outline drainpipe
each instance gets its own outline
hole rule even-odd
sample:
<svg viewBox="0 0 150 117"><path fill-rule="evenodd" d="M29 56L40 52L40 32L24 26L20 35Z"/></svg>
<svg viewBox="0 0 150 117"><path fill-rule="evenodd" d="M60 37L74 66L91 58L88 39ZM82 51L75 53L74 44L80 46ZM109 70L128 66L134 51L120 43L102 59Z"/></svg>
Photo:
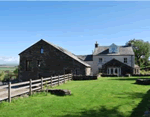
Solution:
<svg viewBox="0 0 150 117"><path fill-rule="evenodd" d="M134 68L133 57L133 55L131 55L131 65L133 69L132 68L132 73L133 75Z"/></svg>

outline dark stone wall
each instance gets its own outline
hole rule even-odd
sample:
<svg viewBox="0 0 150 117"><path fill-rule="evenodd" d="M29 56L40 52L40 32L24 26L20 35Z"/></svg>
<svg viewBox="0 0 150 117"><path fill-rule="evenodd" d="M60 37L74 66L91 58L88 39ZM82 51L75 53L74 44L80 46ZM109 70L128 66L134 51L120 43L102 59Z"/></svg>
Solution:
<svg viewBox="0 0 150 117"><path fill-rule="evenodd" d="M30 47L25 51L20 54L20 63L19 78L24 81L31 79L37 79L41 77L45 77L57 75L64 74L66 68L66 73L71 72L78 75L81 74L81 75L85 75L85 69L86 67L82 64L65 54L54 47L45 42L45 41L42 40L38 42L37 43ZM31 71L26 71L26 60L32 60L31 63L32 68ZM40 67L38 67L37 59L38 60L42 60L41 63ZM40 53L41 46L44 50L44 53Z"/></svg>
<svg viewBox="0 0 150 117"><path fill-rule="evenodd" d="M99 78L96 76L74 76L73 75L72 80L97 80Z"/></svg>

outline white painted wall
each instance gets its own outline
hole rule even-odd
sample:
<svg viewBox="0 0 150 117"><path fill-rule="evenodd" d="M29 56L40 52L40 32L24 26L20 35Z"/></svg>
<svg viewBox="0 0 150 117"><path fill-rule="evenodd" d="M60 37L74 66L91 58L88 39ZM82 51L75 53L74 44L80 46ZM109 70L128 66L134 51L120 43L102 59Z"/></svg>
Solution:
<svg viewBox="0 0 150 117"><path fill-rule="evenodd" d="M124 63L124 58L127 58L127 63L126 64L132 67L134 63L133 64L134 61L133 60L135 59L131 60L131 57L132 59L131 55L127 56L108 56L102 55L104 56L93 56L93 62L92 69L93 75L97 75L98 71L98 68L102 68L102 65L113 59L113 58L120 61L120 62ZM103 58L103 59L102 63L99 63L99 58Z"/></svg>
<svg viewBox="0 0 150 117"><path fill-rule="evenodd" d="M93 75L93 61L83 61L85 62L91 66L91 75Z"/></svg>
<svg viewBox="0 0 150 117"><path fill-rule="evenodd" d="M86 68L86 76L92 75L91 74L91 68Z"/></svg>

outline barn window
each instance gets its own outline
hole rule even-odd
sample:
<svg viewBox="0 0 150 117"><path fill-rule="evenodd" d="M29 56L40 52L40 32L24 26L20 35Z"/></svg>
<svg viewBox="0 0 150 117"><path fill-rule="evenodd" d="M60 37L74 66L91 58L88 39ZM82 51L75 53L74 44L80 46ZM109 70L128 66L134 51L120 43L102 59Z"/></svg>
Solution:
<svg viewBox="0 0 150 117"><path fill-rule="evenodd" d="M102 69L100 67L99 69L99 73L102 73Z"/></svg>
<svg viewBox="0 0 150 117"><path fill-rule="evenodd" d="M31 60L26 60L26 71L31 71Z"/></svg>
<svg viewBox="0 0 150 117"><path fill-rule="evenodd" d="M41 51L41 53L44 53L44 50L42 46Z"/></svg>
<svg viewBox="0 0 150 117"><path fill-rule="evenodd" d="M37 66L40 67L41 65L42 60L37 60Z"/></svg>

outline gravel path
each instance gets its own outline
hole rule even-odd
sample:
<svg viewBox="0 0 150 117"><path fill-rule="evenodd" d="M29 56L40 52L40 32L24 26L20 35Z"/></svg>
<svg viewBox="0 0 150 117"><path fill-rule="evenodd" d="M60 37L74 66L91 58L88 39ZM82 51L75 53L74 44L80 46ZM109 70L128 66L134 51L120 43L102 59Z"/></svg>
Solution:
<svg viewBox="0 0 150 117"><path fill-rule="evenodd" d="M16 95L22 94L24 92L29 92L29 88L22 89L16 88L12 88L11 91L11 95L12 97ZM1 101L8 98L8 89L6 88L2 88L4 89L0 89L0 101Z"/></svg>
<svg viewBox="0 0 150 117"><path fill-rule="evenodd" d="M18 88L16 87L14 88L13 86L11 89L11 97L18 96L16 95L21 95L25 93L29 93L29 87L28 87L21 89L19 89L23 87ZM2 85L2 87L0 84L0 101L4 100L8 98L8 87L4 88L1 88L6 85ZM39 86L33 89L31 90L37 90L42 87ZM59 82L61 83L59 84L63 84L64 80L63 80ZM53 83L54 85L53 86L57 85L57 83ZM8 86L7 84L6 86ZM66 80L67 82L67 79ZM32 86L32 88L33 88L33 87Z"/></svg>
<svg viewBox="0 0 150 117"><path fill-rule="evenodd" d="M0 86L3 85L1 81L0 83Z"/></svg>

